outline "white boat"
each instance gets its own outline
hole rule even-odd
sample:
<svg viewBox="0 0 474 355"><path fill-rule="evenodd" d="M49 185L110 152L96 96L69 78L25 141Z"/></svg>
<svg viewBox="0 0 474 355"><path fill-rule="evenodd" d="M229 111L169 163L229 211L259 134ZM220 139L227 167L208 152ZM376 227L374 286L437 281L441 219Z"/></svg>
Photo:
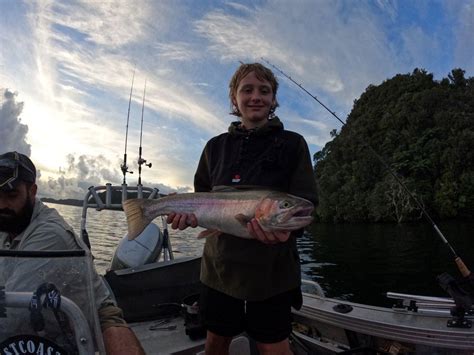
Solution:
<svg viewBox="0 0 474 355"><path fill-rule="evenodd" d="M361 304L325 297L322 289L316 282L303 280L303 307L299 310L293 310L294 320L294 330L290 339L295 355L313 354L472 354L474 350L474 330L471 326L474 315L472 304L459 313L459 306L451 298L429 297L388 292L386 296L393 300L394 307L387 308ZM185 257L175 259L165 225L161 228L152 223L139 237L130 242L124 235L111 261L111 268L104 276L126 318L148 354L203 354L205 332L199 321L199 281L200 257ZM114 185L108 184L104 186L91 187L84 199L80 236L88 244L87 215L89 210L122 210L121 202L132 197L160 198L157 190L140 186ZM243 334L235 338L231 346L231 354L258 354L252 339ZM7 294L6 303L0 298L0 305L19 307L21 302L13 301L17 295ZM81 348L81 340L93 335L78 335L87 324L75 327L75 338ZM97 352L103 352L100 339L95 341ZM97 329L92 325L88 332L98 337ZM89 354L90 348L79 353ZM0 343L4 340L0 328ZM30 296L20 295L24 301Z"/></svg>

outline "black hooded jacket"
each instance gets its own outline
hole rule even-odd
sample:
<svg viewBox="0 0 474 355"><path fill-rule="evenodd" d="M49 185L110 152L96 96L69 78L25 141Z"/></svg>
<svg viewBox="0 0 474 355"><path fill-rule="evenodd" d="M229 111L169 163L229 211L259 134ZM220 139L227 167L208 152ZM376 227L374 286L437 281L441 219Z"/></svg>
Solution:
<svg viewBox="0 0 474 355"><path fill-rule="evenodd" d="M254 130L241 129L240 122L232 122L228 132L212 138L205 146L195 175L194 184L196 192L212 191L222 186L228 186L238 188L267 188L289 193L309 200L317 205L316 186L309 151L304 138L296 133L284 130L281 122L276 116L262 127ZM296 237L302 234L302 230L293 233L287 242L268 245L252 239L245 239L225 234L215 238L208 238L205 244L201 266L201 280L205 285L236 298L251 301L260 301L286 291L299 288L301 281L299 257L296 245Z"/></svg>

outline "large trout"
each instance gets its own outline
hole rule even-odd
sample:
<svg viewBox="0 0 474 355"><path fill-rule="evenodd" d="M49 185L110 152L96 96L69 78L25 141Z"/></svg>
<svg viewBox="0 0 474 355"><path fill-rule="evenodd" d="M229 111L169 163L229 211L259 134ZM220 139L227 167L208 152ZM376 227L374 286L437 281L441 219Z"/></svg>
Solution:
<svg viewBox="0 0 474 355"><path fill-rule="evenodd" d="M245 238L253 238L248 234L246 225L254 216L264 231L290 231L302 228L311 223L313 219L311 215L314 207L310 201L286 193L264 190L251 190L253 191L187 193L171 195L157 199L131 199L124 202L123 207L126 214L128 226L128 238L131 240L137 237L152 220L161 215L167 215L173 212L181 214L188 214L193 213L196 217L199 226L209 230L208 234L216 235L221 233L225 233Z"/></svg>

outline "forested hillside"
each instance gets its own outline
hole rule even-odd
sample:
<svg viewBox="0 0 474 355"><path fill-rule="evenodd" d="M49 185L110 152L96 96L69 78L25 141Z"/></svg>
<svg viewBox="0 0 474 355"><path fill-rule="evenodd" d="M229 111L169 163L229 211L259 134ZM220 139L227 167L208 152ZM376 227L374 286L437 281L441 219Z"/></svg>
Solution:
<svg viewBox="0 0 474 355"><path fill-rule="evenodd" d="M433 80L433 75L417 68L411 74L399 74L377 86L370 85L355 103L345 125L340 132L332 131L333 140L327 143L323 149L314 155L315 174L319 189L320 201L317 213L321 220L338 222L373 221L393 221L402 222L420 218L420 211L370 149L368 144L376 151L421 202L433 218L444 219L457 218L474 219L474 77L465 78L463 69L455 69L445 78L440 81Z"/></svg>

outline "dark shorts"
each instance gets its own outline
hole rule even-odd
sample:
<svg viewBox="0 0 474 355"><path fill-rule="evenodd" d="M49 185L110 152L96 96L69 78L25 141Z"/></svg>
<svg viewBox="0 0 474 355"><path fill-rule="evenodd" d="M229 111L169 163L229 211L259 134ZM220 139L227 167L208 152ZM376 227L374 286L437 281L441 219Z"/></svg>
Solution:
<svg viewBox="0 0 474 355"><path fill-rule="evenodd" d="M295 299L302 296L300 290L294 290L280 294L265 300L257 302L250 302L237 299L203 285L200 302L200 311L203 323L207 330L221 336L235 336L245 331L252 338L256 341L262 343L274 343L279 342L289 337L292 329L291 323L292 321L291 306L295 304Z"/></svg>

